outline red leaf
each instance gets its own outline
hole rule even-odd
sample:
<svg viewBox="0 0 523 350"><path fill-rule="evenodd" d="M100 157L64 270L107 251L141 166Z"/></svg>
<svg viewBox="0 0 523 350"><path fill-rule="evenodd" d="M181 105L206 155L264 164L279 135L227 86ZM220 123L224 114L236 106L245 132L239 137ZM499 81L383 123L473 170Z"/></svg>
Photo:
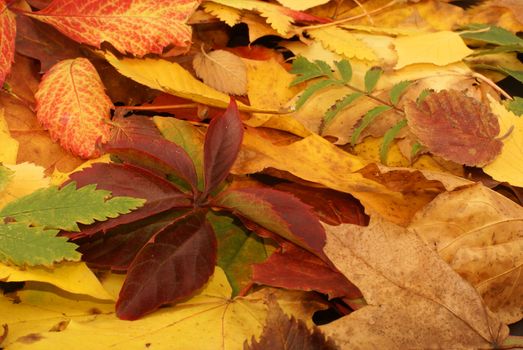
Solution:
<svg viewBox="0 0 523 350"><path fill-rule="evenodd" d="M142 56L148 53L155 53L160 54L165 47L171 45L185 47L191 43L191 27L185 23L201 2L197 0L116 0L109 3L105 0L54 0L48 7L38 12L29 14L33 18L51 25L75 41L88 44L100 48L101 43L105 41L110 43L119 51L123 53L131 53L138 56Z"/></svg>
<svg viewBox="0 0 523 350"><path fill-rule="evenodd" d="M458 91L454 90L448 91L444 90L427 96L419 106L413 102L407 104L405 110L409 127L412 132L419 139L420 143L427 147L431 153L461 164L476 166L483 166L492 161L501 151L503 143L496 138L499 132L499 124L496 116L490 112L489 108L473 98L469 97Z"/></svg>
<svg viewBox="0 0 523 350"><path fill-rule="evenodd" d="M243 188L224 192L212 204L229 209L235 213L248 219L298 245L318 256L326 261L328 261L323 252L326 238L325 232L323 227L308 205L306 205L290 194L270 189L256 188Z"/></svg>
<svg viewBox="0 0 523 350"><path fill-rule="evenodd" d="M238 108L233 98L230 103L224 114L213 119L210 124L206 134L204 148L204 166L205 188L203 197L211 192L226 178L237 156L241 146L243 135L243 125L240 118Z"/></svg>
<svg viewBox="0 0 523 350"><path fill-rule="evenodd" d="M111 191L113 196L128 196L147 199L144 206L132 212L107 221L96 223L85 228L80 233L65 234L73 239L77 239L93 235L98 232L105 232L117 226L137 221L173 208L185 208L192 207L192 201L176 187L170 182L145 169L130 165L114 164L97 163L90 167L70 175L70 179L77 182L78 187L82 187L88 184L97 183L97 188Z"/></svg>
<svg viewBox="0 0 523 350"><path fill-rule="evenodd" d="M282 243L282 251L273 253L266 262L253 265L253 282L266 285L288 289L293 289L307 291L317 291L329 295L330 299L338 297L348 297L352 299L358 298L362 296L358 288L351 283L345 276L334 268L329 266L318 257L303 249L295 245L288 243Z"/></svg>
<svg viewBox="0 0 523 350"><path fill-rule="evenodd" d="M139 165L164 174L170 174L180 178L186 182L191 188L193 192L197 192L197 176L194 164L183 148L163 138L159 132L150 130L153 125L151 121L145 118L138 118L133 121L126 118L123 122L120 122L120 127L110 141L104 148L105 151L116 155L124 161Z"/></svg>
<svg viewBox="0 0 523 350"><path fill-rule="evenodd" d="M156 235L153 242L147 244L139 253L130 267L116 305L116 311L119 318L127 320L133 320L155 310L164 304L176 302L190 295L205 284L213 273L216 262L216 240L212 227L205 221L205 212L202 211L191 216L166 228Z"/></svg>
<svg viewBox="0 0 523 350"><path fill-rule="evenodd" d="M11 66L14 60L16 29L16 23L14 14L7 9L6 2L5 0L0 0L0 75L0 87L2 86L6 77L9 73L11 69Z"/></svg>
<svg viewBox="0 0 523 350"><path fill-rule="evenodd" d="M110 117L110 111L112 103L104 91L104 87L96 70L86 58L78 58L59 62L53 66L44 76L35 95L37 103L37 118L44 127L49 130L51 136L54 141L59 140L61 145L75 155L85 158L95 158L101 154L96 145L106 143L110 135L110 126L106 122Z"/></svg>

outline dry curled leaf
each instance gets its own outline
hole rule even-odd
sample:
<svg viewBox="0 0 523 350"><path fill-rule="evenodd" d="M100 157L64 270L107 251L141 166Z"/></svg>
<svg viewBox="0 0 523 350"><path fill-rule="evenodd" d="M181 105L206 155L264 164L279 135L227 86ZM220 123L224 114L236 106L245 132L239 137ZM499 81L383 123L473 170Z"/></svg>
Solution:
<svg viewBox="0 0 523 350"><path fill-rule="evenodd" d="M243 95L247 93L247 72L246 67L241 58L225 50L216 50L209 53L202 52L195 55L193 62L193 66L197 76L202 79L204 83L222 92L237 95Z"/></svg>
<svg viewBox="0 0 523 350"><path fill-rule="evenodd" d="M53 140L59 140L61 145L75 155L85 158L95 158L101 154L97 147L97 143L106 143L110 136L110 126L106 122L110 117L110 111L112 103L104 91L104 87L96 70L86 58L78 58L62 61L53 66L44 76L35 95L37 103L37 118L44 127L48 129Z"/></svg>
<svg viewBox="0 0 523 350"><path fill-rule="evenodd" d="M475 99L467 96L457 90L444 90L427 96L419 105L412 101L406 105L405 110L409 126L412 132L419 140L422 145L426 146L431 153L461 164L473 166L482 166L488 164L501 152L503 144L497 137L500 129L497 117L484 105Z"/></svg>

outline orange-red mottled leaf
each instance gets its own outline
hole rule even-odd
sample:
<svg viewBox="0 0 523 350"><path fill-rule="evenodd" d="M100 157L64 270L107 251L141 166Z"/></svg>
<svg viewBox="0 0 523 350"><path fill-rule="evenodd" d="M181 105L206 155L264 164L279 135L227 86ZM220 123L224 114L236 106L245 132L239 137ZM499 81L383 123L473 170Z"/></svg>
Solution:
<svg viewBox="0 0 523 350"><path fill-rule="evenodd" d="M497 117L484 105L475 99L467 96L456 90L444 90L427 96L419 105L413 102L408 103L405 110L410 130L429 151L434 154L457 163L473 166L484 166L493 160L501 151L503 144L497 137L500 129Z"/></svg>
<svg viewBox="0 0 523 350"><path fill-rule="evenodd" d="M61 145L75 155L85 158L95 158L101 154L96 145L106 143L110 136L110 126L106 122L110 117L110 111L112 104L109 98L105 93L103 85L97 72L90 62L84 58L78 58L62 61L53 66L44 76L35 95L37 103L37 118L44 127L48 129L53 140L59 140Z"/></svg>
<svg viewBox="0 0 523 350"><path fill-rule="evenodd" d="M88 44L99 48L102 42L109 42L118 50L123 53L131 53L135 55L142 56L148 53L161 53L166 46L171 45L182 47L188 46L191 41L191 28L185 23L199 5L200 0L97 0L54 0L49 6L42 10L32 14L30 16L51 25L77 42Z"/></svg>
<svg viewBox="0 0 523 350"><path fill-rule="evenodd" d="M7 8L5 0L0 0L0 75L0 87L2 86L7 75L10 72L12 63L14 60L16 29L16 23L14 14L10 11Z"/></svg>

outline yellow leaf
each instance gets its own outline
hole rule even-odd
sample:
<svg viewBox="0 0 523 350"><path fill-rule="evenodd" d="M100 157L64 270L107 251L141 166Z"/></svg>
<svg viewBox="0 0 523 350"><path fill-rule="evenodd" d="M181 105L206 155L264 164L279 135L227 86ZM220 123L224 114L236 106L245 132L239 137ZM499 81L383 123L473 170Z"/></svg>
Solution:
<svg viewBox="0 0 523 350"><path fill-rule="evenodd" d="M491 109L494 114L498 116L500 127L500 136L505 135L511 130L510 134L502 141L504 145L501 154L489 164L483 167L483 171L498 181L507 182L514 186L523 187L523 117L516 116L513 112L506 110L504 106L489 96Z"/></svg>
<svg viewBox="0 0 523 350"><path fill-rule="evenodd" d="M109 63L115 67L120 73L142 84L155 89L200 103L221 108L227 108L230 99L229 96L210 87L195 78L177 63L165 60L148 58L144 59L139 59L125 58L120 60L110 53L106 53L105 56ZM278 111L260 109L237 102L238 106L240 110L256 112L271 112L278 113Z"/></svg>
<svg viewBox="0 0 523 350"><path fill-rule="evenodd" d="M324 4L330 1L328 0L298 0L300 1L292 0L278 0L279 3L284 6L293 10L300 11L306 10L310 8Z"/></svg>
<svg viewBox="0 0 523 350"><path fill-rule="evenodd" d="M325 48L348 58L353 58L353 57L364 60L374 61L378 59L374 51L370 48L354 34L346 30L333 26L329 26L327 27L308 29L307 31L312 38L320 42Z"/></svg>
<svg viewBox="0 0 523 350"><path fill-rule="evenodd" d="M464 278L476 287L490 309L497 313L504 322L511 323L519 321L523 316L523 246L523 208L509 199L479 184L475 184L455 191L442 193L416 215L408 228L421 237L429 246L434 248L443 259Z"/></svg>
<svg viewBox="0 0 523 350"><path fill-rule="evenodd" d="M231 27L240 22L241 18L241 12L237 9L217 3L207 1L202 4L204 11L213 15Z"/></svg>
<svg viewBox="0 0 523 350"><path fill-rule="evenodd" d="M198 77L202 79L204 83L222 92L237 95L244 95L247 91L247 75L245 65L241 58L225 50L217 50L207 53L203 52L196 54L193 60L193 67Z"/></svg>
<svg viewBox="0 0 523 350"><path fill-rule="evenodd" d="M113 312L114 304L109 304L72 300L44 291L21 291L16 294L20 301L16 304L4 296L0 296L0 311L3 323L8 325L9 333L4 345L7 349L76 349L80 348L128 350L149 348L154 349L230 349L243 349L244 340L260 336L267 313L267 307L264 302L270 293L277 293L277 299L281 307L288 313L301 318L308 317L321 306L316 300L308 301L312 295L301 292L276 292L269 289L265 289L245 297L230 298L231 288L223 271L217 267L215 274L201 292L184 302L172 307L164 308L142 319L131 322L117 319ZM51 328L61 322L64 326L61 332L50 331Z"/></svg>
<svg viewBox="0 0 523 350"><path fill-rule="evenodd" d="M53 268L39 267L28 267L22 268L0 264L0 280L7 282L19 282L23 281L30 282L39 282L48 283L70 293L86 295L99 299L106 300L112 300L113 298L103 287L91 270L82 262L64 262L66 263L55 264Z"/></svg>
<svg viewBox="0 0 523 350"><path fill-rule="evenodd" d="M51 184L59 186L69 179L69 175L73 173L89 167L96 163L109 163L111 159L110 158L110 154L105 154L98 158L88 160L81 164L70 172L65 173L61 172L56 169L55 168L51 177Z"/></svg>
<svg viewBox="0 0 523 350"><path fill-rule="evenodd" d="M378 216L374 216L367 227L352 225L326 226L327 238L325 252L339 270L361 290L368 305L327 325L321 327L325 333L335 339L340 347L346 349L427 349L431 348L454 349L469 349L489 348L501 344L508 335L509 329L485 305L473 287L452 270L421 238L406 229L387 222Z"/></svg>
<svg viewBox="0 0 523 350"><path fill-rule="evenodd" d="M473 52L473 51L466 46L458 33L447 31L438 32L412 36L396 38L393 42L398 56L398 61L394 69L399 69L411 64L420 63L430 63L441 66L460 61Z"/></svg>
<svg viewBox="0 0 523 350"><path fill-rule="evenodd" d="M44 168L30 163L22 163L15 165L4 165L8 168L15 172L14 173L10 181L0 194L0 209L10 202L18 198L22 197L35 191L38 189L49 186L50 180L44 176Z"/></svg>
<svg viewBox="0 0 523 350"><path fill-rule="evenodd" d="M0 107L0 163L15 164L17 157L19 144L18 141L11 137L7 123L4 116L4 109Z"/></svg>

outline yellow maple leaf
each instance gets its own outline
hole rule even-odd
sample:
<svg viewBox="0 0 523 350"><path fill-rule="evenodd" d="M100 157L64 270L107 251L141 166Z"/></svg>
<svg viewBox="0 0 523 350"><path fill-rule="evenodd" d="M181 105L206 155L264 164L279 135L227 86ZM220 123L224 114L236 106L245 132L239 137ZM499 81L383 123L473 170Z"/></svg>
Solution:
<svg viewBox="0 0 523 350"><path fill-rule="evenodd" d="M420 63L431 63L436 65L443 66L460 61L474 51L467 47L461 37L456 33L448 31L439 31L441 32L429 33L420 35L401 37L397 38L393 41L398 57L398 62L394 68L399 69L411 64Z"/></svg>
<svg viewBox="0 0 523 350"><path fill-rule="evenodd" d="M0 209L10 202L33 192L41 188L47 187L50 183L50 179L44 176L45 168L29 163L22 163L15 165L4 165L8 168L15 172L14 173L7 185L0 194Z"/></svg>
<svg viewBox="0 0 523 350"><path fill-rule="evenodd" d="M0 107L0 163L15 164L18 152L19 145L18 141L11 137L7 123L4 116L4 109Z"/></svg>
<svg viewBox="0 0 523 350"><path fill-rule="evenodd" d="M501 154L489 164L483 167L483 171L498 181L510 183L512 185L522 187L523 183L523 117L516 116L513 112L509 111L500 103L489 96L490 104L492 112L499 117L500 131L499 135L505 135L511 130L510 134L502 141L504 145Z"/></svg>

